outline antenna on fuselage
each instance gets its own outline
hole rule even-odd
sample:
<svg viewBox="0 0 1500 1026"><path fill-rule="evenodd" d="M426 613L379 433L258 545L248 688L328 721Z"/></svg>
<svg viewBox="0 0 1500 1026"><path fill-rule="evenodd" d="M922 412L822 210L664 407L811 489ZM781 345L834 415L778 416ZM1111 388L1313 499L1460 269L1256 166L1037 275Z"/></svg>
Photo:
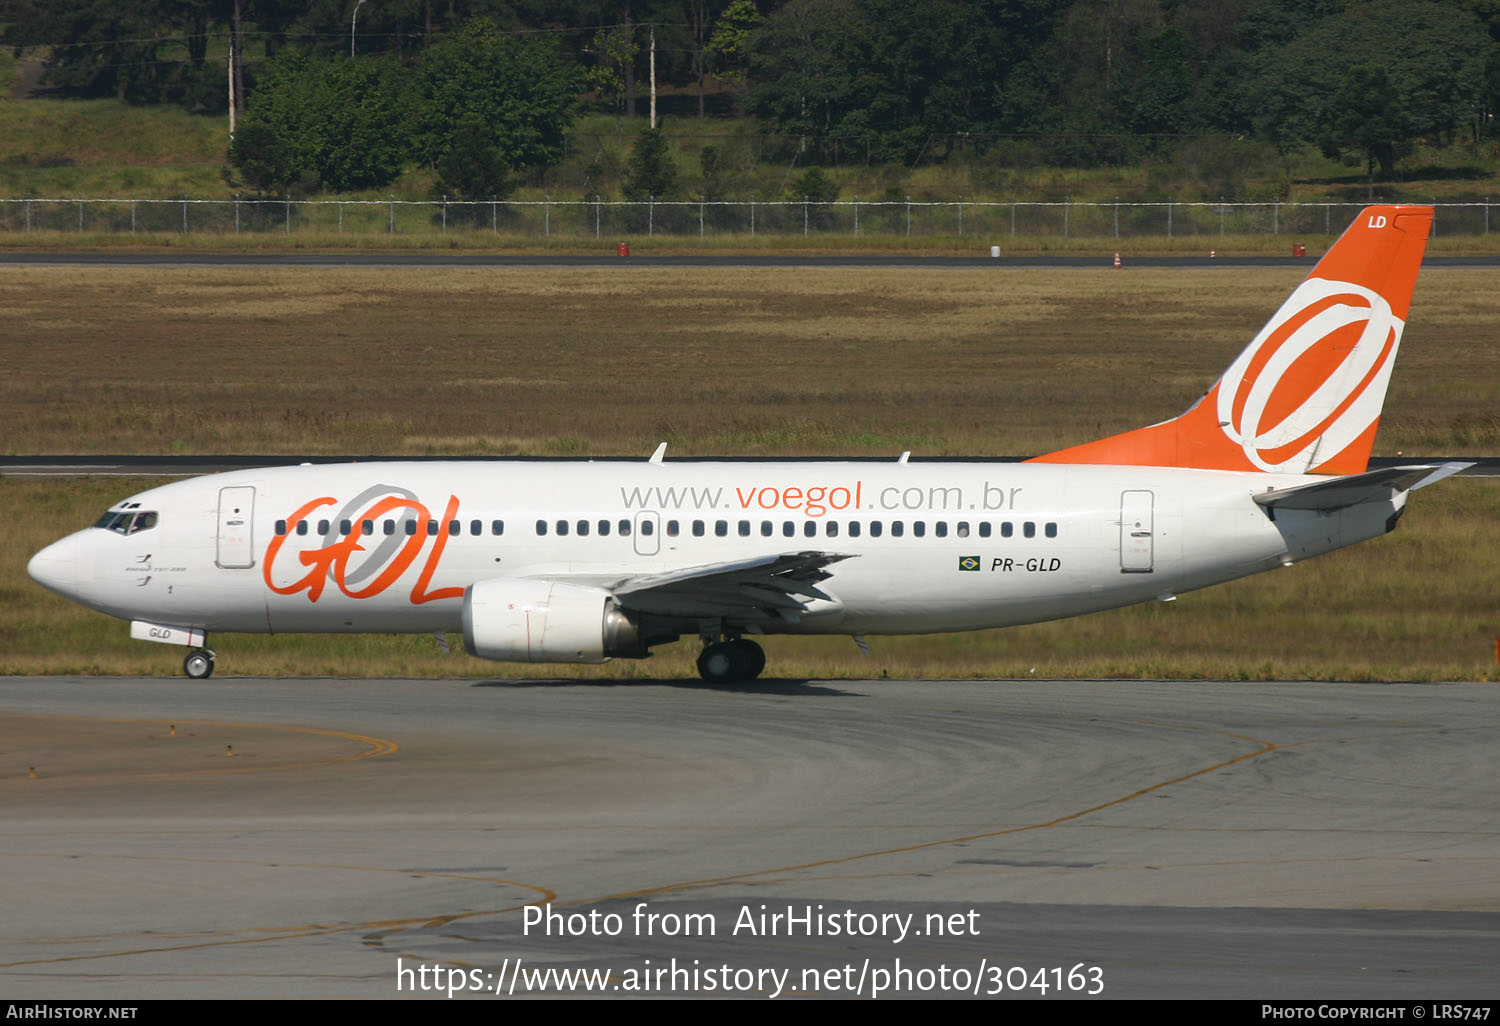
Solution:
<svg viewBox="0 0 1500 1026"><path fill-rule="evenodd" d="M650 464L659 464L663 462L664 457L667 447L668 442L662 442L657 447L648 461Z"/></svg>

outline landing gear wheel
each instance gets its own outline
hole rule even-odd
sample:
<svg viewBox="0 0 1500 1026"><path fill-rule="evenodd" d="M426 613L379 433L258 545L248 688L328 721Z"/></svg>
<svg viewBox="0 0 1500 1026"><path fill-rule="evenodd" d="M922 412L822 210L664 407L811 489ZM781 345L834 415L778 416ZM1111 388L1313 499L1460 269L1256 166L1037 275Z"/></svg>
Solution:
<svg viewBox="0 0 1500 1026"><path fill-rule="evenodd" d="M710 683L729 683L755 679L765 667L765 654L759 645L746 639L736 639L707 645L696 662L701 678Z"/></svg>
<svg viewBox="0 0 1500 1026"><path fill-rule="evenodd" d="M741 665L738 679L749 680L757 678L764 669L766 661L764 650L755 642L741 638L730 643L735 650Z"/></svg>
<svg viewBox="0 0 1500 1026"><path fill-rule="evenodd" d="M206 649L199 648L189 652L184 661L184 672L190 679L206 679L212 674L215 664L214 653Z"/></svg>

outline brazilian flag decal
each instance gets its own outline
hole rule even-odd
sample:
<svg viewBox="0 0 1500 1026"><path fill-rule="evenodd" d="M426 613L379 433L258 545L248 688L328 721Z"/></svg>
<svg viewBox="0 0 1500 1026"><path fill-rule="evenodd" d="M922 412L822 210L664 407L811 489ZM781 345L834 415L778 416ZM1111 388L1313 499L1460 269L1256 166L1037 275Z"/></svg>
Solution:
<svg viewBox="0 0 1500 1026"><path fill-rule="evenodd" d="M959 558L959 567L960 571L979 571L981 564L979 556L963 556Z"/></svg>

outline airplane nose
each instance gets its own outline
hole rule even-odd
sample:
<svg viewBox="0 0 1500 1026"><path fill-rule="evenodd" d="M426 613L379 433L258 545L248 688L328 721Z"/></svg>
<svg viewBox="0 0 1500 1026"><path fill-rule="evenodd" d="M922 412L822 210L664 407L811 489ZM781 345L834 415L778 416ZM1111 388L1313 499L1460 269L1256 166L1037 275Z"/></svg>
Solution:
<svg viewBox="0 0 1500 1026"><path fill-rule="evenodd" d="M34 555L28 563L27 572L32 579L44 587L69 598L77 598L77 560L73 538L65 538L48 546Z"/></svg>

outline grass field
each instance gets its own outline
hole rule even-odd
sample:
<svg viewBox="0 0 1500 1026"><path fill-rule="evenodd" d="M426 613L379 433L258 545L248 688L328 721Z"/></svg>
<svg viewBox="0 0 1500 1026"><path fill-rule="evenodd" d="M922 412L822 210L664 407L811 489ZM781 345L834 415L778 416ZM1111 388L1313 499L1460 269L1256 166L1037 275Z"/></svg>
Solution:
<svg viewBox="0 0 1500 1026"><path fill-rule="evenodd" d="M0 415L6 452L460 455L642 455L664 439L671 455L1025 455L1172 416L1205 390L1302 275L1291 270L1093 271L385 269L234 269L0 268ZM1494 522L1500 482L1456 479L1419 494L1397 533L1312 562L1165 603L1002 632L876 640L867 659L846 639L770 639L770 676L1305 677L1319 679L1475 679L1494 672L1493 640L1500 631ZM1376 453L1494 454L1499 436L1500 349L1491 338L1497 305L1491 271L1446 269L1423 272ZM52 597L24 577L28 554L154 480L11 478L0 482L0 504L14 539L0 558L0 672L179 673L180 650L129 641L123 624ZM518 669L440 653L431 638L220 637L221 673L514 675ZM680 644L643 663L616 662L601 668L525 667L524 675L690 676L695 645Z"/></svg>
<svg viewBox="0 0 1500 1026"><path fill-rule="evenodd" d="M1305 272L1288 270L1137 270L595 269L206 269L11 267L0 270L0 404L5 452L459 455L634 455L667 440L674 455L889 455L908 449L927 456L1030 455L1180 413L1207 388ZM1500 348L1492 343L1493 271L1443 268L1421 276L1376 453L1489 454L1500 448Z"/></svg>

